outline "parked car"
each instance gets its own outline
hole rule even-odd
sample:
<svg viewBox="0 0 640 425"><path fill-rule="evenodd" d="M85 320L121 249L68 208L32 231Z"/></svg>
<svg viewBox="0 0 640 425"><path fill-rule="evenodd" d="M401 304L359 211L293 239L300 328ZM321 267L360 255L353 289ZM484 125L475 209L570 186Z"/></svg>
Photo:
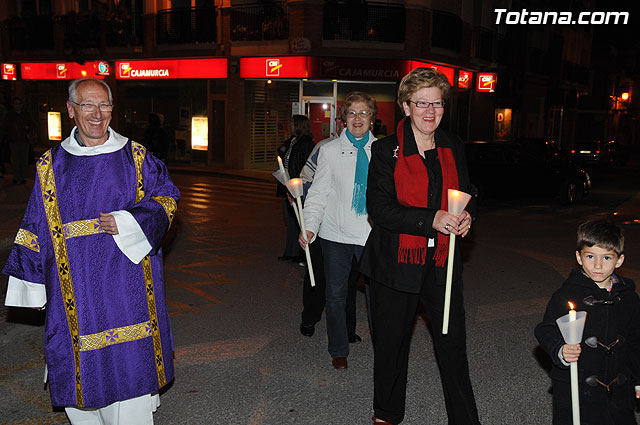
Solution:
<svg viewBox="0 0 640 425"><path fill-rule="evenodd" d="M476 141L466 143L466 151L471 182L476 186L479 198L496 198L539 197L556 198L567 204L571 204L587 196L591 189L591 182L588 173L572 164L561 155L552 151L546 153L542 152L534 153L532 149L525 147L521 144L509 143L493 143Z"/></svg>

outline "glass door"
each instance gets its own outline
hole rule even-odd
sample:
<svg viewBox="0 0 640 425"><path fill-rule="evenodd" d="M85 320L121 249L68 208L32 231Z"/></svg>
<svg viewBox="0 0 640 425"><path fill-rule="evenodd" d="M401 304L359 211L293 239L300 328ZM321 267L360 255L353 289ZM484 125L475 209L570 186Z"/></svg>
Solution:
<svg viewBox="0 0 640 425"><path fill-rule="evenodd" d="M335 124L334 119L336 116L334 98L308 97L303 97L303 113L309 118L311 125L311 130L315 144L316 143L335 134Z"/></svg>

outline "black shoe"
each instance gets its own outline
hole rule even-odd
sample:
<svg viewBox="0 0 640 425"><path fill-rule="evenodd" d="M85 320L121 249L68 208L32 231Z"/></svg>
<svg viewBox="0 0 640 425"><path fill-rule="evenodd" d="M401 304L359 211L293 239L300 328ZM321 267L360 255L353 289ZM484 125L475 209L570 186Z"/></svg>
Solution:
<svg viewBox="0 0 640 425"><path fill-rule="evenodd" d="M361 337L358 335L354 333L354 334L349 336L348 339L349 343L358 343L362 341Z"/></svg>
<svg viewBox="0 0 640 425"><path fill-rule="evenodd" d="M301 324L300 327L300 331L302 335L309 337L313 336L315 332L315 325L309 325Z"/></svg>

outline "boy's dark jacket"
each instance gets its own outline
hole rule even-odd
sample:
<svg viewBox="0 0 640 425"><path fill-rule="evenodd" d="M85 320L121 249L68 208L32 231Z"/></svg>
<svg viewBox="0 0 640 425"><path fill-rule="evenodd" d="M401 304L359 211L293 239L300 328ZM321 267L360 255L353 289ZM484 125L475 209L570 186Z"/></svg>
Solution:
<svg viewBox="0 0 640 425"><path fill-rule="evenodd" d="M535 329L536 337L553 362L551 374L554 387L554 424L566 422L557 420L557 416L567 414L566 418L570 424L570 376L569 367L564 365L558 356L564 341L557 325L556 319L567 314L569 309L568 302L574 302L576 311L587 311L587 316L581 344L582 351L578 363L581 416L582 423L636 424L634 415L635 395L634 386L640 382L640 299L635 291L635 285L633 280L618 278L611 292L600 288L580 270L574 270L560 289L553 294L546 310L543 321ZM603 385L591 386L586 383L585 379L594 376L604 384L609 384L620 376L624 376L622 385L615 382L610 385L610 394ZM610 351L599 345L594 349L585 343L586 339L594 336L604 345L611 345L618 339L620 340ZM569 406L569 411L558 412L557 405ZM602 419L593 422L598 416Z"/></svg>

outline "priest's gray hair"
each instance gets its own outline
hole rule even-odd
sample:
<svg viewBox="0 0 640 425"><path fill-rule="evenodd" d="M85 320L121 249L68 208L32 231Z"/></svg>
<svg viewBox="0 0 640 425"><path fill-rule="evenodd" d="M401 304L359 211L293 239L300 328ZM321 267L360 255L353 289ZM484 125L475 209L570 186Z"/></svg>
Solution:
<svg viewBox="0 0 640 425"><path fill-rule="evenodd" d="M94 82L103 85L106 89L108 93L109 101L112 105L113 103L112 93L108 84L101 79L91 78L85 78L81 79L76 79L70 83L68 91L69 95L68 100L72 102L77 102L77 89L80 84L87 82Z"/></svg>

